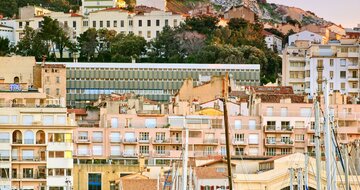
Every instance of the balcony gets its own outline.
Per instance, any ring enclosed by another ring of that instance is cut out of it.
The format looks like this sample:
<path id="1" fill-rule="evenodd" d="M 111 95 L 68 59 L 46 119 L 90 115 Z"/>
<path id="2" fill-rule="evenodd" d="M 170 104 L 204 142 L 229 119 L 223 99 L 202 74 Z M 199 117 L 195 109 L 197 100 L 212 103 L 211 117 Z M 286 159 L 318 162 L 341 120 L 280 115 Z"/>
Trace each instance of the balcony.
<path id="1" fill-rule="evenodd" d="M 189 157 L 203 157 L 216 156 L 220 156 L 221 154 L 219 152 L 215 151 L 189 151 Z"/>
<path id="2" fill-rule="evenodd" d="M 148 144 L 150 142 L 150 138 L 139 138 L 138 141 L 139 143 L 143 143 Z"/>
<path id="3" fill-rule="evenodd" d="M 138 139 L 134 137 L 132 137 L 126 138 L 126 136 L 123 140 L 123 144 L 136 144 L 138 141 Z"/>
<path id="4" fill-rule="evenodd" d="M 5 162 L 10 161 L 10 156 L 8 156 L 0 155 L 0 162 Z"/>
<path id="5" fill-rule="evenodd" d="M 90 143 L 91 142 L 89 138 L 87 137 L 89 136 L 78 136 L 77 143 L 81 144 L 82 143 Z"/>
<path id="6" fill-rule="evenodd" d="M 16 156 L 12 156 L 12 161 L 15 162 L 41 162 L 45 163 L 46 161 L 46 157 L 42 156 L 22 156 L 20 157 Z"/>
<path id="7" fill-rule="evenodd" d="M 0 139 L 0 143 L 10 143 L 10 139 Z"/>
<path id="8" fill-rule="evenodd" d="M 263 154 L 266 156 L 276 156 L 277 155 L 276 152 L 274 152 L 268 151 Z"/>
<path id="9" fill-rule="evenodd" d="M 152 143 L 155 144 L 180 144 L 182 143 L 181 138 L 173 137 L 169 137 L 171 138 L 158 138 L 153 140 Z"/>
<path id="10" fill-rule="evenodd" d="M 110 143 L 117 144 L 118 144 L 122 142 L 121 138 L 110 138 Z"/>
<path id="11" fill-rule="evenodd" d="M 102 143 L 103 141 L 103 137 L 93 137 L 92 140 L 93 143 Z"/>
<path id="12" fill-rule="evenodd" d="M 282 139 L 266 138 L 265 141 L 265 146 L 277 146 L 288 147 L 292 147 L 294 145 L 294 141 L 292 139 L 286 140 Z"/>
<path id="13" fill-rule="evenodd" d="M 46 181 L 46 177 L 45 173 L 34 173 L 36 174 L 30 173 L 28 173 L 24 174 L 26 173 L 20 174 L 14 173 L 12 177 L 12 180 L 15 181 Z"/>
<path id="14" fill-rule="evenodd" d="M 248 143 L 247 144 L 247 139 L 241 138 L 233 138 L 232 143 L 234 145 L 247 145 Z"/>
<path id="15" fill-rule="evenodd" d="M 158 157 L 162 158 L 163 157 L 176 158 L 180 158 L 182 154 L 182 151 L 172 150 L 167 150 L 163 151 L 154 151 L 152 154 L 153 157 Z"/>
<path id="16" fill-rule="evenodd" d="M 138 153 L 136 152 L 135 151 L 135 150 L 131 151 L 124 151 L 123 153 L 123 157 L 138 157 Z"/>
<path id="17" fill-rule="evenodd" d="M 204 144 L 212 144 L 217 145 L 219 142 L 219 140 L 214 138 L 205 138 L 203 141 Z"/>
<path id="18" fill-rule="evenodd" d="M 277 127 L 273 125 L 267 125 L 263 128 L 265 128 L 265 133 L 292 133 L 293 131 L 293 127 L 289 126 L 281 126 L 281 128 L 279 129 L 275 128 Z"/>

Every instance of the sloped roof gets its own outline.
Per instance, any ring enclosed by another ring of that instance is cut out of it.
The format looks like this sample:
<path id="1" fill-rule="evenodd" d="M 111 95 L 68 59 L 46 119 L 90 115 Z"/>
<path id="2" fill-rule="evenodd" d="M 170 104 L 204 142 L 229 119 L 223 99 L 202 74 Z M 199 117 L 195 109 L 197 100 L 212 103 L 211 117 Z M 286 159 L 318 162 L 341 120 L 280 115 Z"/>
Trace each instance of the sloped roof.
<path id="1" fill-rule="evenodd" d="M 70 113 L 75 113 L 75 115 L 87 115 L 86 109 L 68 109 L 67 112 Z"/>
<path id="2" fill-rule="evenodd" d="M 122 190 L 157 190 L 157 180 L 155 179 L 122 179 Z"/>
<path id="3" fill-rule="evenodd" d="M 194 171 L 196 178 L 201 179 L 226 179 L 227 177 L 227 169 L 225 168 L 206 167 L 196 167 L 194 170 Z"/>

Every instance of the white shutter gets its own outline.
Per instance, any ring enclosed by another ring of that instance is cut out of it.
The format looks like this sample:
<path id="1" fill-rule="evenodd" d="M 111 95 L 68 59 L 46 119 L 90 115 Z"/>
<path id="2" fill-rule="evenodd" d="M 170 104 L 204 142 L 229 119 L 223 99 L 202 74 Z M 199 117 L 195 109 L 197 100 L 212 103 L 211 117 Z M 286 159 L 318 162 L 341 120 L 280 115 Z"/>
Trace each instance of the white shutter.
<path id="1" fill-rule="evenodd" d="M 118 128 L 118 118 L 111 118 L 111 128 Z"/>
<path id="2" fill-rule="evenodd" d="M 8 124 L 9 122 L 9 116 L 1 115 L 0 115 L 0 124 Z"/>
<path id="3" fill-rule="evenodd" d="M 22 118 L 22 124 L 25 125 L 31 125 L 33 122 L 33 116 L 31 115 L 23 115 Z"/>
<path id="4" fill-rule="evenodd" d="M 10 157 L 10 150 L 0 150 L 0 161 L 2 159 L 6 159 Z"/>
<path id="5" fill-rule="evenodd" d="M 10 138 L 10 134 L 6 132 L 1 132 L 0 135 L 0 143 L 9 143 Z"/>
<path id="6" fill-rule="evenodd" d="M 54 116 L 48 115 L 44 115 L 43 118 L 43 125 L 54 125 Z"/>
<path id="7" fill-rule="evenodd" d="M 258 134 L 249 134 L 249 144 L 259 144 Z"/>
<path id="8" fill-rule="evenodd" d="M 22 159 L 25 160 L 33 160 L 34 158 L 34 151 L 32 150 L 22 150 Z"/>
<path id="9" fill-rule="evenodd" d="M 103 137 L 103 133 L 101 132 L 96 131 L 98 132 L 93 132 L 93 138 L 96 140 L 102 139 Z"/>
<path id="10" fill-rule="evenodd" d="M 249 148 L 249 155 L 253 156 L 257 156 L 259 151 L 258 148 Z"/>
<path id="11" fill-rule="evenodd" d="M 88 146 L 86 145 L 78 145 L 78 155 L 88 155 L 89 151 L 88 150 Z"/>
<path id="12" fill-rule="evenodd" d="M 92 150 L 93 154 L 93 155 L 98 156 L 104 155 L 103 154 L 103 146 L 101 145 L 93 145 L 93 152 Z"/>
<path id="13" fill-rule="evenodd" d="M 235 129 L 241 129 L 242 126 L 240 125 L 242 125 L 241 120 L 235 120 Z"/>
<path id="14" fill-rule="evenodd" d="M 281 117 L 287 117 L 288 113 L 288 109 L 284 107 L 282 107 L 281 110 Z"/>
<path id="15" fill-rule="evenodd" d="M 121 137 L 119 132 L 111 132 L 110 137 L 110 141 L 113 142 L 120 142 L 121 141 Z"/>
<path id="16" fill-rule="evenodd" d="M 120 146 L 112 146 L 110 147 L 111 149 L 111 153 L 109 153 L 113 156 L 119 156 L 121 154 L 120 151 Z"/>
<path id="17" fill-rule="evenodd" d="M 58 115 L 57 118 L 57 124 L 59 124 L 66 125 L 66 116 L 64 115 Z"/>
<path id="18" fill-rule="evenodd" d="M 146 119 L 145 122 L 145 127 L 148 128 L 155 128 L 156 126 L 156 119 Z"/>
<path id="19" fill-rule="evenodd" d="M 311 115 L 311 108 L 300 108 L 300 113 L 301 117 L 310 117 Z"/>
<path id="20" fill-rule="evenodd" d="M 248 122 L 249 126 L 249 130 L 255 130 L 256 128 L 256 121 L 254 120 L 249 120 Z"/>
<path id="21" fill-rule="evenodd" d="M 16 124 L 17 122 L 17 117 L 18 116 L 15 115 L 11 116 L 11 122 L 12 124 Z"/>

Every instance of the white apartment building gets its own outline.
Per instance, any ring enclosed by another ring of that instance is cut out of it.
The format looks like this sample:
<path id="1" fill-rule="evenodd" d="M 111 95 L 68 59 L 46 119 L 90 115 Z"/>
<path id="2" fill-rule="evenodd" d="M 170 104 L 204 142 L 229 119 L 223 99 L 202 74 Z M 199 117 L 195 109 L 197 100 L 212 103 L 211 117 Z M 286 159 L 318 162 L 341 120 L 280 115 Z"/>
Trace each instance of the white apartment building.
<path id="1" fill-rule="evenodd" d="M 98 29 L 102 28 L 106 28 L 110 30 L 114 30 L 118 33 L 122 33 L 126 34 L 131 33 L 144 37 L 148 41 L 156 37 L 158 33 L 162 31 L 163 27 L 167 25 L 171 27 L 177 27 L 184 19 L 181 15 L 168 12 L 161 11 L 153 8 L 144 8 L 145 12 L 132 13 L 122 9 L 114 8 L 112 9 L 107 9 L 99 11 L 91 12 L 85 20 L 84 18 L 83 31 L 85 31 L 90 28 L 94 28 Z"/>
<path id="2" fill-rule="evenodd" d="M 287 46 L 283 55 L 283 64 L 282 79 L 283 85 L 289 86 L 293 86 L 295 93 L 305 93 L 311 95 L 315 94 L 323 89 L 324 80 L 328 80 L 330 90 L 336 91 L 356 97 L 359 97 L 360 91 L 359 85 L 360 81 L 359 75 L 360 71 L 359 60 L 360 56 L 359 47 L 360 49 L 359 43 L 354 40 L 345 40 L 345 39 L 335 43 L 321 44 L 310 44 L 305 41 L 296 41 L 294 46 Z"/>
<path id="3" fill-rule="evenodd" d="M 125 7 L 126 3 L 125 4 L 125 0 L 95 0 L 97 1 L 91 0 L 82 0 L 81 12 L 86 15 L 90 13 L 91 12 L 100 10 L 108 8 L 119 7 Z"/>
<path id="4" fill-rule="evenodd" d="M 0 186 L 2 190 L 7 190 L 14 189 L 18 190 L 22 189 L 35 190 L 47 190 L 56 188 L 63 189 L 70 186 L 73 182 L 72 172 L 73 164 L 72 154 L 73 150 L 72 135 L 75 128 L 75 123 L 67 119 L 66 108 L 40 107 L 36 107 L 32 104 L 28 104 L 24 107 L 9 107 L 2 105 L 0 109 L 0 174 Z"/>
<path id="5" fill-rule="evenodd" d="M 5 19 L 1 20 L 0 21 L 0 37 L 5 38 L 7 38 L 10 42 L 11 45 L 14 45 L 15 43 L 15 33 L 14 29 L 16 22 L 14 20 L 10 20 Z"/>
<path id="6" fill-rule="evenodd" d="M 277 52 L 281 53 L 282 49 L 282 39 L 279 37 L 273 34 L 268 34 L 266 35 L 265 36 L 265 42 L 267 46 L 267 48 L 274 50 L 277 50 Z"/>
<path id="7" fill-rule="evenodd" d="M 326 37 L 309 31 L 303 31 L 289 36 L 288 45 L 290 46 L 294 46 L 296 41 L 303 41 L 303 40 L 311 42 L 311 43 L 322 44 L 326 43 Z"/>

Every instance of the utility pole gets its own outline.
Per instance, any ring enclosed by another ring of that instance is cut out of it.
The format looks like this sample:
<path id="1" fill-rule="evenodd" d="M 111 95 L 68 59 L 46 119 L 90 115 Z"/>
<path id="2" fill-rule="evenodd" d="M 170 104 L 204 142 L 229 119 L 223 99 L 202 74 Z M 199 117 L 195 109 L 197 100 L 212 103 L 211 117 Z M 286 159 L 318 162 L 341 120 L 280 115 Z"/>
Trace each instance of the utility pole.
<path id="1" fill-rule="evenodd" d="M 321 190 L 321 156 L 320 141 L 321 133 L 320 126 L 320 122 L 319 118 L 320 118 L 319 106 L 319 102 L 318 102 L 315 97 L 315 147 L 316 165 L 316 175 L 317 189 Z"/>
<path id="2" fill-rule="evenodd" d="M 305 153 L 305 159 L 304 174 L 304 182 L 305 190 L 308 190 L 308 171 L 309 157 L 308 153 Z"/>
<path id="3" fill-rule="evenodd" d="M 329 95 L 328 87 L 328 83 L 326 79 L 324 82 L 325 87 L 324 92 L 324 108 L 325 112 L 324 125 L 323 129 L 324 131 L 324 141 L 325 149 L 326 169 L 326 174 L 327 190 L 334 190 L 333 187 L 333 183 L 334 179 L 332 175 L 332 171 L 333 159 L 332 161 L 333 156 L 331 155 L 332 151 L 331 137 L 330 133 L 329 114 L 329 100 L 328 93 Z"/>
<path id="4" fill-rule="evenodd" d="M 226 101 L 227 103 L 228 91 L 228 74 L 227 72 L 225 78 L 223 81 L 223 105 L 224 115 L 225 133 L 226 146 L 227 164 L 228 176 L 229 186 L 229 190 L 233 190 L 232 176 L 231 165 L 231 157 L 229 141 L 229 126 L 228 119 L 227 106 Z"/>
<path id="5" fill-rule="evenodd" d="M 298 186 L 297 184 L 298 190 L 303 190 L 302 179 L 302 170 L 303 169 L 299 168 L 297 170 L 298 175 L 297 173 L 298 184 L 297 182 Z"/>
<path id="6" fill-rule="evenodd" d="M 294 190 L 293 181 L 294 173 L 294 169 L 293 168 L 289 168 L 290 176 L 290 185 L 289 183 L 290 190 Z"/>
<path id="7" fill-rule="evenodd" d="M 349 168 L 348 153 L 347 144 L 342 144 L 342 148 L 343 156 L 345 171 L 344 169 L 345 177 L 345 190 L 350 190 L 349 179 Z"/>
<path id="8" fill-rule="evenodd" d="M 183 190 L 187 190 L 187 172 L 188 156 L 188 145 L 189 131 L 187 127 L 186 126 L 186 120 L 184 116 L 184 121 L 185 137 L 185 142 L 183 152 L 183 157 L 182 176 L 182 188 Z"/>

